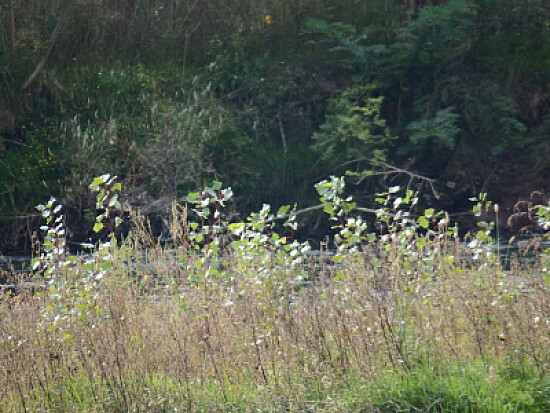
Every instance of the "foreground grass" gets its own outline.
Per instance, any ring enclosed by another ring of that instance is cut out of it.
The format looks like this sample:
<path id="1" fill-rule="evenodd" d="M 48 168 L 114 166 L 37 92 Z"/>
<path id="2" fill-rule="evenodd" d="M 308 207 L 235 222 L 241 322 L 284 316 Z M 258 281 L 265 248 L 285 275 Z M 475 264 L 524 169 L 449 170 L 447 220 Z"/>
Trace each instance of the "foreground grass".
<path id="1" fill-rule="evenodd" d="M 550 410 L 550 379 L 548 373 L 550 325 L 548 289 L 534 268 L 515 269 L 513 277 L 498 265 L 457 265 L 451 253 L 432 256 L 430 263 L 411 259 L 397 249 L 375 258 L 369 253 L 349 253 L 338 267 L 320 262 L 302 263 L 300 269 L 316 276 L 311 284 L 296 283 L 298 269 L 276 260 L 248 260 L 245 265 L 227 256 L 223 271 L 183 261 L 176 251 L 151 250 L 154 267 L 129 256 L 123 247 L 112 247 L 110 269 L 91 283 L 78 281 L 86 269 L 77 264 L 64 274 L 66 284 L 59 281 L 41 292 L 6 298 L 0 303 L 1 411 L 100 412 L 238 411 L 485 412 L 541 412 Z M 517 274 L 530 285 L 518 285 Z M 101 257 L 94 265 L 106 268 Z"/>

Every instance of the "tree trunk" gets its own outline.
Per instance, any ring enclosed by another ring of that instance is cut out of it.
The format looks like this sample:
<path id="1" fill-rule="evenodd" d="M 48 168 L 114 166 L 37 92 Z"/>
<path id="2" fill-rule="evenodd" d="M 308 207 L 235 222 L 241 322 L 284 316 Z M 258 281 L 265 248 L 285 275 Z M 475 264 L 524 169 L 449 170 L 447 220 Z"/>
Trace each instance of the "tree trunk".
<path id="1" fill-rule="evenodd" d="M 9 21 L 10 43 L 10 65 L 13 65 L 13 62 L 17 40 L 16 36 L 15 15 L 14 4 L 13 0 L 9 0 Z"/>
<path id="2" fill-rule="evenodd" d="M 47 61 L 59 34 L 61 27 L 63 21 L 66 14 L 66 9 L 62 11 L 62 12 L 50 37 L 50 44 L 46 52 L 42 57 L 38 63 L 34 70 L 29 77 L 22 86 L 22 90 L 28 88 L 30 85 L 42 71 Z"/>

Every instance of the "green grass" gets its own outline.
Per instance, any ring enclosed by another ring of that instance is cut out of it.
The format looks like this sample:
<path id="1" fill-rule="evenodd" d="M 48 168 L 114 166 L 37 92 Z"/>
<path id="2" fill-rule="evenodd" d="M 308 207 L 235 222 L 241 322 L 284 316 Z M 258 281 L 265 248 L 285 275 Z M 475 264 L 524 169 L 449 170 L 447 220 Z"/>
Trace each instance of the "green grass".
<path id="1" fill-rule="evenodd" d="M 381 411 L 388 412 L 539 412 L 547 411 L 550 407 L 550 382 L 548 378 L 542 379 L 531 372 L 520 378 L 515 378 L 500 374 L 493 367 L 477 366 L 472 362 L 464 366 L 451 368 L 444 372 L 433 372 L 434 366 L 428 366 L 407 374 L 400 378 L 393 376 L 386 379 L 379 388 L 374 403 Z"/>

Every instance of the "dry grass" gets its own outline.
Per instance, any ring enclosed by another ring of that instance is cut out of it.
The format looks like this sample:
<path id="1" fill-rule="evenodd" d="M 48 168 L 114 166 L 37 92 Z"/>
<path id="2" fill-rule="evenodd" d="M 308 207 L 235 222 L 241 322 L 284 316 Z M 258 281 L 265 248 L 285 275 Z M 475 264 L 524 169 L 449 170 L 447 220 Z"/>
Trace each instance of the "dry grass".
<path id="1" fill-rule="evenodd" d="M 349 411 L 350 406 L 362 411 L 382 411 L 362 393 L 348 390 L 370 388 L 390 373 L 403 376 L 422 368 L 444 372 L 450 366 L 478 366 L 489 381 L 494 380 L 500 366 L 523 366 L 543 377 L 547 374 L 550 350 L 550 300 L 547 288 L 534 267 L 513 270 L 529 283 L 528 289 L 497 264 L 464 265 L 436 244 L 423 246 L 423 256 L 414 255 L 410 250 L 388 245 L 375 255 L 367 251 L 347 255 L 338 267 L 319 261 L 298 268 L 275 257 L 266 260 L 266 254 L 244 260 L 228 256 L 222 266 L 206 265 L 202 255 L 191 256 L 185 246 L 174 249 L 151 248 L 147 255 L 132 253 L 128 246 L 110 248 L 112 265 L 101 280 L 82 281 L 84 263 L 73 266 L 50 289 L 3 299 L 0 304 L 0 382 L 2 411 L 102 412 L 107 411 Z M 297 283 L 299 268 L 315 268 L 315 278 L 309 283 Z M 132 247 L 140 246 L 137 236 Z"/>

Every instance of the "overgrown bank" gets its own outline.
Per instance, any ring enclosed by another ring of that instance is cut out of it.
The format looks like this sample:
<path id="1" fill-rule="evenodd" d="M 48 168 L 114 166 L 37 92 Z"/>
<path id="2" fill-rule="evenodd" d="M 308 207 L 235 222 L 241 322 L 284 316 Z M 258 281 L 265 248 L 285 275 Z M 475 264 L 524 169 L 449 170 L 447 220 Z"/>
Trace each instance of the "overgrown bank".
<path id="1" fill-rule="evenodd" d="M 424 187 L 427 202 L 453 212 L 465 212 L 467 198 L 483 191 L 499 203 L 503 220 L 512 213 L 515 202 L 537 190 L 549 190 L 549 104 L 550 22 L 545 0 L 355 1 L 320 0 L 171 1 L 24 0 L 2 2 L 0 33 L 0 240 L 2 251 L 28 247 L 39 220 L 33 206 L 52 194 L 65 202 L 75 241 L 87 238 L 93 223 L 93 201 L 82 188 L 96 175 L 108 171 L 124 178 L 128 201 L 161 223 L 172 202 L 216 179 L 234 187 L 239 194 L 239 211 L 254 211 L 264 203 L 309 205 L 315 197 L 310 185 L 332 174 L 351 173 L 358 181 L 356 193 L 367 206 L 373 206 L 375 193 L 395 184 Z"/>

